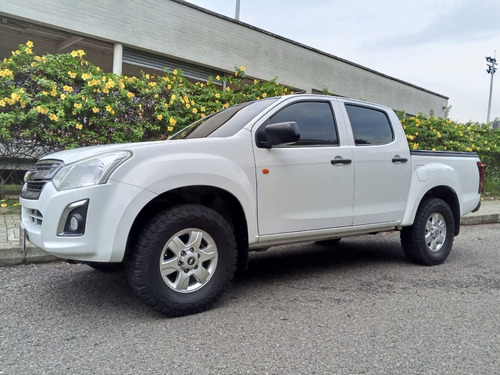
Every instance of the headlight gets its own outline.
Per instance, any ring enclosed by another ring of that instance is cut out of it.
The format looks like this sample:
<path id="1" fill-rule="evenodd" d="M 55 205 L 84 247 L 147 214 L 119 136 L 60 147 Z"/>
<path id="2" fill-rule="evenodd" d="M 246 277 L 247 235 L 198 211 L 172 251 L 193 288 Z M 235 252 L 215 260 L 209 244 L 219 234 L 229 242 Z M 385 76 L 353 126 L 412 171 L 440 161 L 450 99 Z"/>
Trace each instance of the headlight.
<path id="1" fill-rule="evenodd" d="M 117 152 L 109 153 L 82 160 L 65 166 L 59 170 L 52 180 L 57 190 L 66 190 L 93 185 L 106 183 L 111 173 L 124 161 L 132 155 L 127 151 L 119 151 Z"/>

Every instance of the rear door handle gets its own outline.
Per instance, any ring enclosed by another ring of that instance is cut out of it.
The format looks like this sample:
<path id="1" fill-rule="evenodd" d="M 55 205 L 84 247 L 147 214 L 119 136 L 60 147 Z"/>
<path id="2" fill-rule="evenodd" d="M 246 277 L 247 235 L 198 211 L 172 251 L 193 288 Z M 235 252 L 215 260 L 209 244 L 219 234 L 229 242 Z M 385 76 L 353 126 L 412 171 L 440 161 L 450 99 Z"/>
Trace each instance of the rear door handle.
<path id="1" fill-rule="evenodd" d="M 347 165 L 352 163 L 352 160 L 350 159 L 333 159 L 332 161 L 331 159 L 331 164 L 334 165 L 340 164 Z"/>
<path id="2" fill-rule="evenodd" d="M 404 163 L 408 162 L 408 159 L 406 158 L 402 158 L 396 157 L 392 159 L 392 162 L 395 163 Z"/>

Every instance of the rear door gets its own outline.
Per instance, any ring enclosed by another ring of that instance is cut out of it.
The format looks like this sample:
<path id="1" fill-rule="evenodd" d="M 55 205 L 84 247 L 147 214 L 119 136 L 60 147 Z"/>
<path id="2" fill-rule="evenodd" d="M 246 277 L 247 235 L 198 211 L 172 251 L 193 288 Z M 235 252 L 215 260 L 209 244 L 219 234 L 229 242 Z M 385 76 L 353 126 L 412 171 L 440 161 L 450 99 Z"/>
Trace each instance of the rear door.
<path id="1" fill-rule="evenodd" d="M 338 103 L 333 100 L 293 100 L 286 102 L 263 121 L 256 129 L 254 135 L 254 150 L 257 179 L 258 225 L 260 235 L 265 235 L 348 226 L 352 226 L 353 204 L 354 172 L 352 161 L 352 150 L 350 146 L 342 144 L 341 139 L 346 137 L 345 127 L 338 125 L 334 114 Z M 265 124 L 284 122 L 297 121 L 301 135 L 299 141 L 293 144 L 261 149 L 255 142 L 255 138 L 261 137 Z"/>
<path id="2" fill-rule="evenodd" d="M 403 215 L 410 182 L 411 167 L 410 154 L 405 135 L 399 123 L 399 128 L 393 128 L 390 118 L 393 114 L 377 107 L 366 105 L 345 103 L 345 108 L 354 141 L 353 152 L 353 160 L 355 167 L 354 203 L 353 224 L 358 225 L 400 221 Z M 393 122 L 399 120 L 395 117 Z"/>

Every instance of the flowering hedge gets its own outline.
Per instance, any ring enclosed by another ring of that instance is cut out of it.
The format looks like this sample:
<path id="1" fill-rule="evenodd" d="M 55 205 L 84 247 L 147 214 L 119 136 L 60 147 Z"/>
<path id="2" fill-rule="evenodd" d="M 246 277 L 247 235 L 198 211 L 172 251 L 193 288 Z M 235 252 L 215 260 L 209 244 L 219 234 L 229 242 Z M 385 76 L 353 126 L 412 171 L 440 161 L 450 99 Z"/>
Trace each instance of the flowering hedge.
<path id="1" fill-rule="evenodd" d="M 97 144 L 154 140 L 163 139 L 192 122 L 231 105 L 268 96 L 285 95 L 291 91 L 274 80 L 266 82 L 255 81 L 247 85 L 245 67 L 238 67 L 232 76 L 211 78 L 206 82 L 193 83 L 185 78 L 181 70 L 174 70 L 158 76 L 143 74 L 139 77 L 127 77 L 105 72 L 84 59 L 84 50 L 76 50 L 71 53 L 39 56 L 33 53 L 33 43 L 28 41 L 0 63 L 0 139 L 6 141 L 27 140 L 36 144 L 49 144 L 55 147 L 66 148 Z M 225 90 L 221 90 L 223 82 L 227 86 Z"/>
<path id="2" fill-rule="evenodd" d="M 492 129 L 487 126 L 476 123 L 459 124 L 448 119 L 439 118 L 434 116 L 417 115 L 413 117 L 403 119 L 402 122 L 410 148 L 415 150 L 418 149 L 444 151 L 461 151 L 476 152 L 480 157 L 486 166 L 485 191 L 492 190 L 498 192 L 500 191 L 500 129 Z"/>

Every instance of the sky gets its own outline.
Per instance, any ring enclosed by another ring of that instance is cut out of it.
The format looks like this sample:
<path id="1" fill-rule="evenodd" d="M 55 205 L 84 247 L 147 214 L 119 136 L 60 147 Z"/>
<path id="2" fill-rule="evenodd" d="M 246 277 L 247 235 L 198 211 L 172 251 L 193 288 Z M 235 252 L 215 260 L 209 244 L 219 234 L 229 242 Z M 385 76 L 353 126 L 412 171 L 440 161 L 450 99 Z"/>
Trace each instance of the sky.
<path id="1" fill-rule="evenodd" d="M 278 0 L 240 0 L 240 21 L 317 49 L 448 97 L 451 107 L 449 118 L 461 122 L 473 121 L 486 123 L 491 79 L 492 75 L 487 73 L 486 56 L 494 57 L 496 49 L 497 62 L 500 63 L 500 0 Z M 187 0 L 191 3 L 231 18 L 235 18 L 236 0 Z M 494 76 L 490 121 L 500 116 L 500 69 Z"/>

